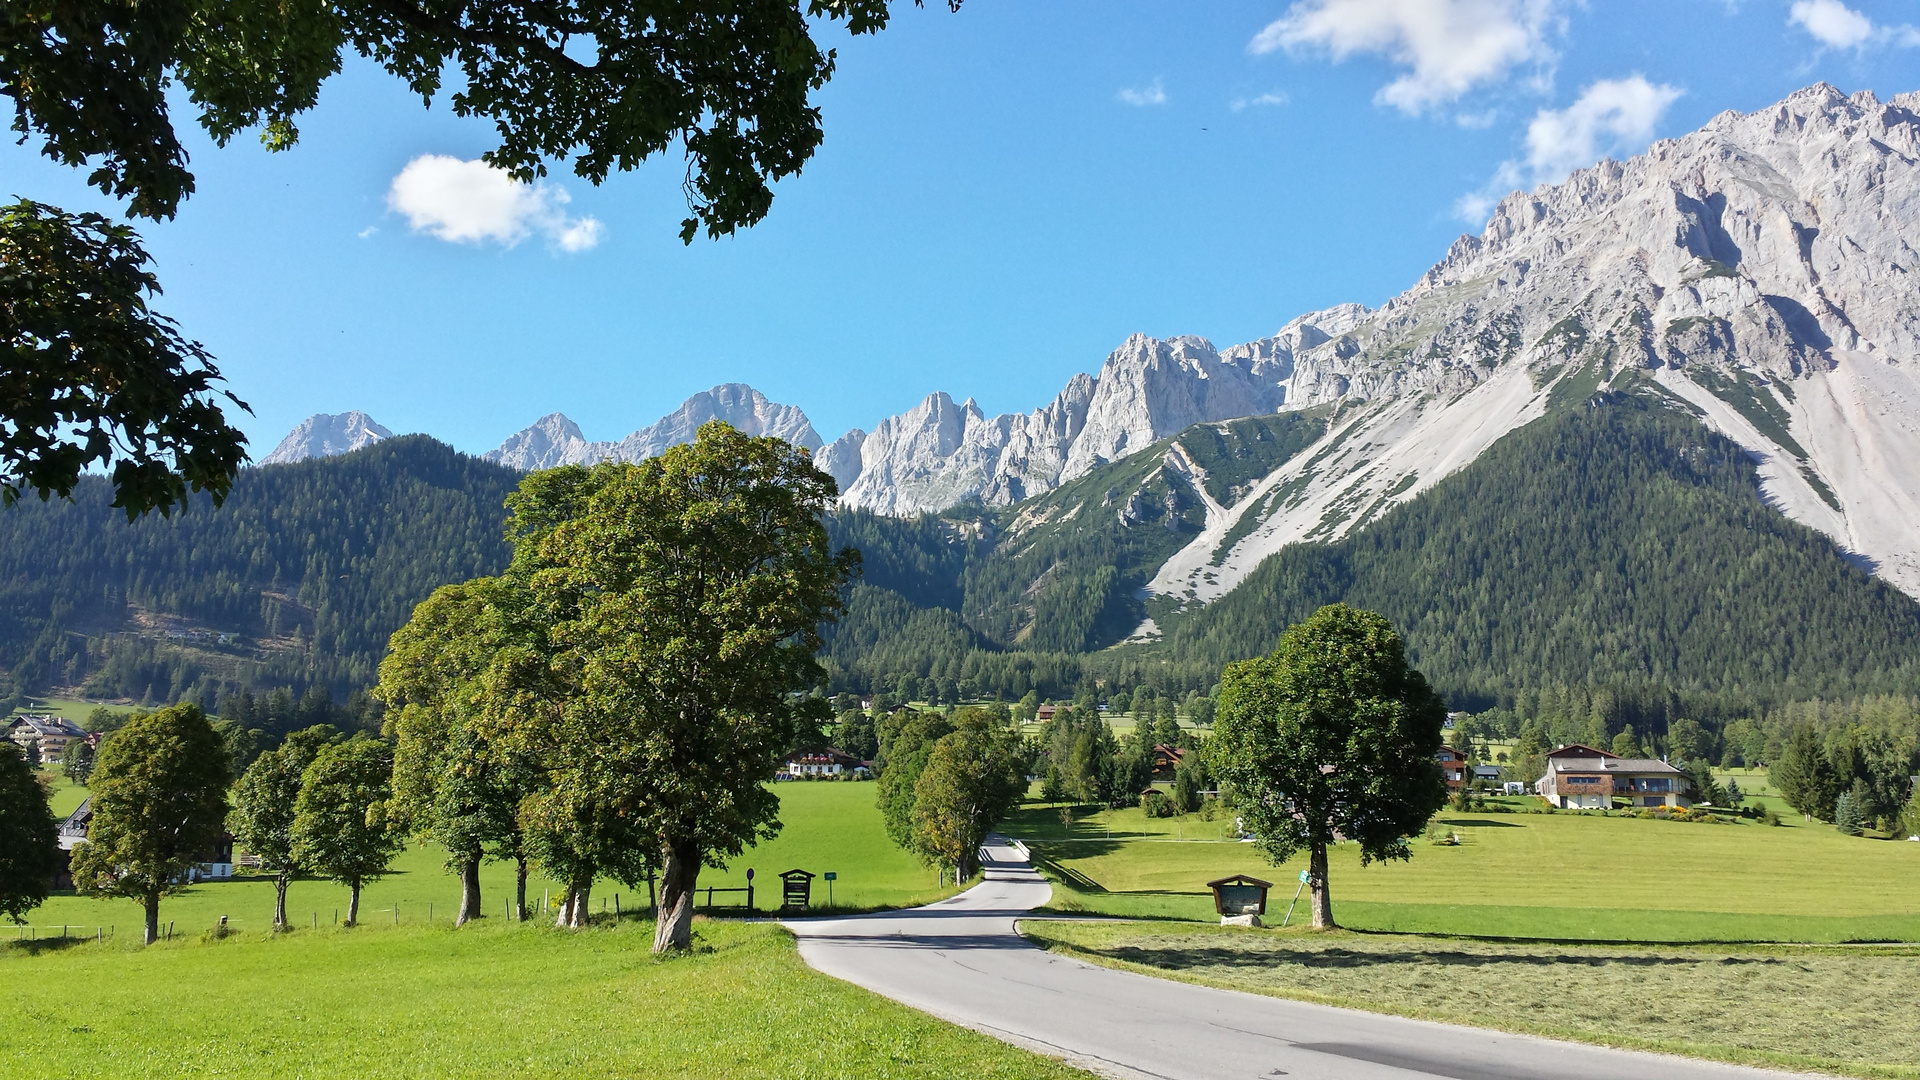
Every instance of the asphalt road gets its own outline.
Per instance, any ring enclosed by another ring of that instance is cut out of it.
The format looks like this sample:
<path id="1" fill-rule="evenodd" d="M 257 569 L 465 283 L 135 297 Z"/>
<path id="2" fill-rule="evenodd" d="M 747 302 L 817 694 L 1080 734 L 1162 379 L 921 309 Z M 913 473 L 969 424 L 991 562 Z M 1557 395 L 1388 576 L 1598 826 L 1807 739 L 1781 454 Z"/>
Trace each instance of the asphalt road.
<path id="1" fill-rule="evenodd" d="M 1022 850 L 996 838 L 984 883 L 948 900 L 913 910 L 844 918 L 788 920 L 805 961 L 822 971 L 940 1017 L 1112 1077 L 1193 1080 L 1287 1077 L 1374 1080 L 1441 1077 L 1453 1080 L 1771 1080 L 1806 1076 L 1513 1035 L 1208 988 L 1090 965 L 1040 950 L 1017 936 L 1015 921 L 1050 897 L 1050 887 L 1026 864 Z M 1583 988 L 1576 968 L 1569 972 L 1565 991 L 1576 996 Z"/>

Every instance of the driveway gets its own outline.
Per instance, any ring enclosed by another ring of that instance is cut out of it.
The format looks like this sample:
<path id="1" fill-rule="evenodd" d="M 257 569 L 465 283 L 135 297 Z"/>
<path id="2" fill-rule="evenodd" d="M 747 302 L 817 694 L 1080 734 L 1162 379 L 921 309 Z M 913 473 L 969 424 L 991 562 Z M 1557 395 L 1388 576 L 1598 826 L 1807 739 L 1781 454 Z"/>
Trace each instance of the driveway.
<path id="1" fill-rule="evenodd" d="M 983 854 L 990 856 L 985 881 L 964 893 L 922 908 L 864 916 L 788 920 L 803 958 L 816 969 L 956 1023 L 1113 1077 L 1182 1080 L 1289 1077 L 1376 1080 L 1439 1077 L 1461 1080 L 1783 1080 L 1791 1074 L 1432 1023 L 1192 985 L 1096 966 L 1043 951 L 1017 936 L 1015 922 L 1050 897 L 1050 887 L 1031 867 L 1018 844 L 995 837 Z M 1582 993 L 1577 971 L 1568 978 L 1567 993 Z"/>

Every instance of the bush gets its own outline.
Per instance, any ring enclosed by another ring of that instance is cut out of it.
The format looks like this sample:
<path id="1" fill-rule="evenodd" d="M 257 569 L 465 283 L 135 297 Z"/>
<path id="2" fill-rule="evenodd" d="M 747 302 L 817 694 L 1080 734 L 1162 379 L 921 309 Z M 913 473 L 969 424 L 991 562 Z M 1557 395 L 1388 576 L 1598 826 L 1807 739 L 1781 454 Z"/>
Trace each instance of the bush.
<path id="1" fill-rule="evenodd" d="M 1143 794 L 1140 798 L 1140 807 L 1148 818 L 1164 818 L 1176 816 L 1177 809 L 1171 800 L 1161 792 L 1155 791 Z"/>

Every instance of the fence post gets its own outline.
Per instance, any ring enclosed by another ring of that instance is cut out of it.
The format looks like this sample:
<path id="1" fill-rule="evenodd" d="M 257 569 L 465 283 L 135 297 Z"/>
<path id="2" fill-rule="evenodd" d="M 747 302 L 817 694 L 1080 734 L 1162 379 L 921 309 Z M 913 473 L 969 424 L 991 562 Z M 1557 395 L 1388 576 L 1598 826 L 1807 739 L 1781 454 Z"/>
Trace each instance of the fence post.
<path id="1" fill-rule="evenodd" d="M 614 894 L 614 907 L 617 921 L 621 918 L 621 907 L 619 894 Z"/>

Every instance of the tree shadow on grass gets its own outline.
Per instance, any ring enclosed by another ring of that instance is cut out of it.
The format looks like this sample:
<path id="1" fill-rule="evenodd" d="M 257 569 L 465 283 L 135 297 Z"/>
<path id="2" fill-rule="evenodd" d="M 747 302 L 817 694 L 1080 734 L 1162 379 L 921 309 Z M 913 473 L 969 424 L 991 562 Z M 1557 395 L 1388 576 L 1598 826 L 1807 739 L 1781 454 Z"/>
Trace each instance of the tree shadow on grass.
<path id="1" fill-rule="evenodd" d="M 1311 969 L 1465 968 L 1498 971 L 1505 968 L 1697 968 L 1703 972 L 1736 966 L 1788 964 L 1787 960 L 1776 957 L 1697 957 L 1644 954 L 1572 954 L 1547 950 L 1506 953 L 1481 953 L 1447 949 L 1357 950 L 1334 947 L 1316 949 L 1262 945 L 1253 949 L 1124 945 L 1107 948 L 1076 947 L 1084 951 L 1130 963 L 1171 970 L 1203 968 L 1245 972 L 1289 965 Z"/>
<path id="2" fill-rule="evenodd" d="M 1526 827 L 1516 822 L 1473 819 L 1436 819 L 1434 823 L 1443 826 L 1463 828 L 1523 828 Z"/>

